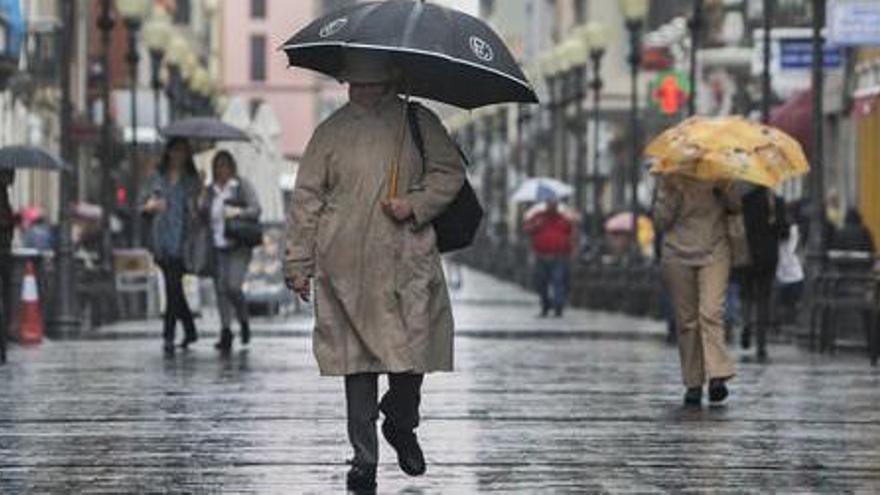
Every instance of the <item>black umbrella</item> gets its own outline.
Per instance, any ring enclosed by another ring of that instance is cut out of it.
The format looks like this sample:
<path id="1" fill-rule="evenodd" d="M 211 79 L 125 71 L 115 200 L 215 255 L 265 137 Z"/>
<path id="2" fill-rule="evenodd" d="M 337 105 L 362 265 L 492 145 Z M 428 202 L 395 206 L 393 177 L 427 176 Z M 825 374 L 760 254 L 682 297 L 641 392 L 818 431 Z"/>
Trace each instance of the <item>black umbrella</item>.
<path id="1" fill-rule="evenodd" d="M 177 137 L 191 139 L 215 141 L 250 141 L 248 135 L 238 128 L 223 122 L 215 118 L 201 117 L 196 117 L 178 120 L 173 122 L 161 130 L 161 134 L 167 138 L 173 138 Z"/>
<path id="2" fill-rule="evenodd" d="M 393 63 L 402 73 L 406 91 L 413 96 L 423 97 L 469 109 L 492 104 L 508 102 L 538 103 L 535 92 L 503 42 L 483 21 L 461 12 L 436 5 L 408 0 L 359 3 L 314 21 L 296 34 L 282 46 L 288 57 L 290 65 L 311 69 L 338 78 L 344 66 L 345 50 L 360 50 L 384 52 L 390 55 Z"/>
<path id="3" fill-rule="evenodd" d="M 32 146 L 19 145 L 0 148 L 0 169 L 13 169 L 24 168 L 43 169 L 57 171 L 62 171 L 68 168 L 60 158 L 41 148 Z"/>

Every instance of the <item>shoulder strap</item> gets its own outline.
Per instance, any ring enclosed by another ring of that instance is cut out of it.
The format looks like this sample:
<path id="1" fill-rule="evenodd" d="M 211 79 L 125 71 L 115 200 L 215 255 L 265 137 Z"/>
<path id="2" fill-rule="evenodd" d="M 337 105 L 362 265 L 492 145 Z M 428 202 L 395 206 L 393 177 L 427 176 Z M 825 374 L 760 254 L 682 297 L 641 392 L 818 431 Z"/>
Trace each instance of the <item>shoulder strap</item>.
<path id="1" fill-rule="evenodd" d="M 410 132 L 414 143 L 418 151 L 422 161 L 423 173 L 425 172 L 425 166 L 426 154 L 424 141 L 417 115 L 420 104 L 416 102 L 408 102 L 406 114 Z M 457 142 L 453 143 L 466 169 L 470 164 L 470 160 Z"/>

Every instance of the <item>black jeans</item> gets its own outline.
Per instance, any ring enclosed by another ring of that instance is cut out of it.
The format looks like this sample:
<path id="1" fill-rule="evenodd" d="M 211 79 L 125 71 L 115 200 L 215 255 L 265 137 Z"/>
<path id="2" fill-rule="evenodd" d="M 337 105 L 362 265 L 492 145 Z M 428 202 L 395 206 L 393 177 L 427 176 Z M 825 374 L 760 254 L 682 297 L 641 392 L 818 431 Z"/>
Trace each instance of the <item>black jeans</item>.
<path id="1" fill-rule="evenodd" d="M 766 354 L 767 335 L 774 323 L 773 287 L 775 279 L 775 270 L 761 269 L 750 269 L 743 278 L 742 286 L 744 331 L 754 331 L 757 339 L 757 352 L 759 356 Z"/>
<path id="2" fill-rule="evenodd" d="M 2 253 L 0 256 L 0 363 L 6 363 L 7 346 L 7 342 L 9 335 L 8 325 L 11 320 L 11 316 L 10 312 L 12 308 L 11 300 L 12 274 L 12 256 L 8 253 Z"/>
<path id="3" fill-rule="evenodd" d="M 164 326 L 163 337 L 166 342 L 173 342 L 175 335 L 175 330 L 178 319 L 182 322 L 187 340 L 194 340 L 197 335 L 193 317 L 184 293 L 182 281 L 185 272 L 182 260 L 163 260 L 158 263 L 163 274 L 166 294 L 166 309 L 164 315 Z"/>
<path id="4" fill-rule="evenodd" d="M 420 419 L 419 410 L 422 383 L 424 375 L 407 373 L 395 374 L 388 374 L 389 388 L 379 404 L 377 397 L 378 373 L 363 373 L 345 376 L 345 386 L 347 409 L 347 424 L 349 440 L 354 450 L 354 465 L 373 467 L 378 464 L 378 447 L 376 421 L 380 410 L 397 429 L 411 431 L 417 427 Z"/>

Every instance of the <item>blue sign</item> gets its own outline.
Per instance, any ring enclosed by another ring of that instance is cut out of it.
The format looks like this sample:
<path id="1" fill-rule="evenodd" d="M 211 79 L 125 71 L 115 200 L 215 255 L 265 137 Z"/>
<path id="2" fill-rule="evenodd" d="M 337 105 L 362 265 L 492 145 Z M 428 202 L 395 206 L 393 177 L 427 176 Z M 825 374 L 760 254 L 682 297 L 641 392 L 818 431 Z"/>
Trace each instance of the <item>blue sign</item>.
<path id="1" fill-rule="evenodd" d="M 808 38 L 800 38 L 798 39 L 782 39 L 780 42 L 781 46 L 780 65 L 782 69 L 809 69 L 812 65 L 813 53 L 812 39 Z M 826 44 L 823 48 L 823 64 L 825 68 L 840 68 L 843 63 L 843 50 L 838 46 Z"/>
<path id="2" fill-rule="evenodd" d="M 828 39 L 837 45 L 850 46 L 880 45 L 880 3 L 875 0 L 849 0 L 845 1 L 833 0 L 828 4 L 827 13 Z"/>

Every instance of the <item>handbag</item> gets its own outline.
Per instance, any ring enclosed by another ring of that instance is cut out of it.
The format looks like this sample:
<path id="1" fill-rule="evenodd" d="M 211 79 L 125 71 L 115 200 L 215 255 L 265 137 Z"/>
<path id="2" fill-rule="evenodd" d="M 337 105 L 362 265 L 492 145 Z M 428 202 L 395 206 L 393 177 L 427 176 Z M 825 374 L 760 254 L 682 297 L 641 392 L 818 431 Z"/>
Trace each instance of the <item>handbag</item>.
<path id="1" fill-rule="evenodd" d="M 465 177 L 464 183 L 452 201 L 445 210 L 431 221 L 436 234 L 438 251 L 442 254 L 466 248 L 472 244 L 484 215 L 484 211 L 467 177 Z M 425 163 L 426 156 L 424 142 L 416 115 L 418 104 L 408 102 L 406 116 L 412 137 L 422 160 L 422 173 L 426 174 Z M 466 167 L 470 163 L 462 150 L 458 148 L 459 154 Z"/>
<path id="2" fill-rule="evenodd" d="M 731 263 L 733 268 L 739 268 L 751 265 L 752 261 L 751 255 L 746 232 L 744 217 L 740 212 L 736 214 L 729 214 L 726 216 L 727 232 L 731 253 Z"/>
<path id="3" fill-rule="evenodd" d="M 252 248 L 259 246 L 263 243 L 263 229 L 258 220 L 236 217 L 238 218 L 229 218 L 224 221 L 224 236 L 230 240 L 241 246 Z"/>

